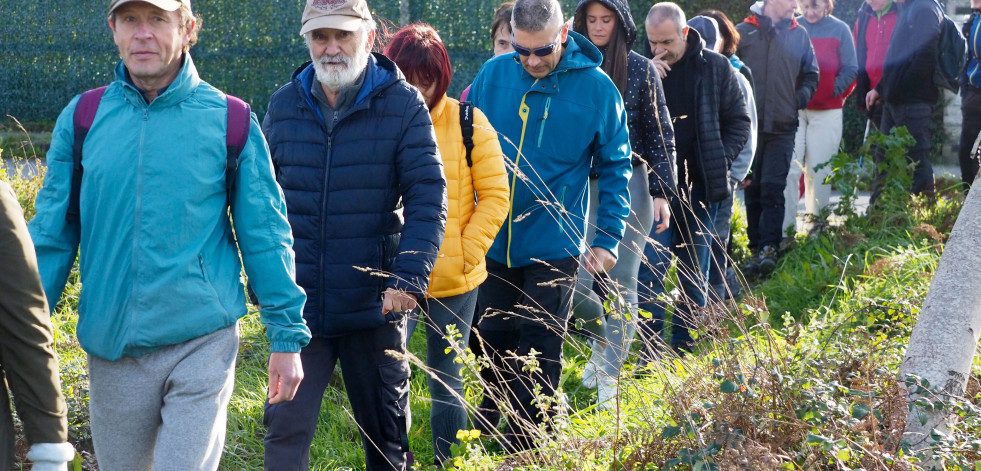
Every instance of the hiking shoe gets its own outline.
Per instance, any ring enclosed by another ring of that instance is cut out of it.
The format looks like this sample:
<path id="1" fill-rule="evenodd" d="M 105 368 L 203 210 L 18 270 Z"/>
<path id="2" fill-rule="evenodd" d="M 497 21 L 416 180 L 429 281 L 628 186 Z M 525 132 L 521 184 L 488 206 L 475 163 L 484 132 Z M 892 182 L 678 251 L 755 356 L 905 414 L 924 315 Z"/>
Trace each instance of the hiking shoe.
<path id="1" fill-rule="evenodd" d="M 617 405 L 617 398 L 619 391 L 616 379 L 605 375 L 597 381 L 598 385 L 597 400 L 597 409 L 611 411 L 616 409 Z"/>
<path id="2" fill-rule="evenodd" d="M 741 293 L 741 286 L 736 271 L 731 267 L 727 267 L 725 275 L 725 283 L 728 288 L 728 292 L 727 294 L 734 298 L 738 297 Z"/>
<path id="3" fill-rule="evenodd" d="M 748 261 L 741 266 L 740 269 L 746 279 L 753 279 L 760 276 L 760 256 L 758 251 L 753 251 Z"/>
<path id="4" fill-rule="evenodd" d="M 759 257 L 759 274 L 763 277 L 768 277 L 775 269 L 777 265 L 778 249 L 770 244 L 761 249 Z"/>
<path id="5" fill-rule="evenodd" d="M 597 387 L 597 375 L 599 368 L 594 358 L 594 355 L 590 355 L 590 358 L 583 370 L 581 383 L 584 388 L 592 389 Z"/>

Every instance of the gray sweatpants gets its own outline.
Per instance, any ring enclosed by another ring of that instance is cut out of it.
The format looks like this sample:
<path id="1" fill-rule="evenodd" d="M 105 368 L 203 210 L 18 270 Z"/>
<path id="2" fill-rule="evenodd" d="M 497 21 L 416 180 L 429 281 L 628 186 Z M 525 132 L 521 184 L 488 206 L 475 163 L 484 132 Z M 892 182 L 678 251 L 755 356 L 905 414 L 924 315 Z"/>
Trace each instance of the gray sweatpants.
<path id="1" fill-rule="evenodd" d="M 627 311 L 606 315 L 603 304 L 592 288 L 593 278 L 581 263 L 573 300 L 573 317 L 584 320 L 587 330 L 605 340 L 604 344 L 594 341 L 592 355 L 604 373 L 612 377 L 617 377 L 629 351 L 636 330 L 638 298 L 637 289 L 637 275 L 647 237 L 653 224 L 653 201 L 648 189 L 647 164 L 634 167 L 634 171 L 629 183 L 631 205 L 625 233 L 619 247 L 617 264 L 607 274 L 614 285 L 607 288 L 620 296 Z M 595 233 L 598 186 L 596 180 L 590 180 L 590 203 L 586 239 L 588 245 Z"/>
<path id="2" fill-rule="evenodd" d="M 100 471 L 192 471 L 217 469 L 224 443 L 228 405 L 234 385 L 235 362 L 238 349 L 238 329 L 235 325 L 180 344 L 169 346 L 140 357 L 108 361 L 89 355 L 88 360 L 90 383 L 90 406 L 92 438 Z"/>

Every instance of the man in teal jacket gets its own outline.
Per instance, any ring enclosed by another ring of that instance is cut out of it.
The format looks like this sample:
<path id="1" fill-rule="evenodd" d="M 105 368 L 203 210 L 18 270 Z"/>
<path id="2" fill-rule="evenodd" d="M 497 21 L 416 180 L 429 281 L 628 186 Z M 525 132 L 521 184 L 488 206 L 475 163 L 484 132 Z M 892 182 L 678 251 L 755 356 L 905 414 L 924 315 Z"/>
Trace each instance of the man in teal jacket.
<path id="1" fill-rule="evenodd" d="M 58 118 L 47 157 L 47 175 L 36 202 L 37 214 L 29 227 L 36 249 L 42 281 L 50 306 L 56 306 L 77 254 L 82 288 L 78 303 L 78 340 L 89 356 L 91 433 L 99 466 L 104 471 L 216 469 L 224 442 L 227 405 L 232 391 L 238 343 L 237 320 L 247 313 L 238 251 L 258 300 L 271 346 L 269 365 L 269 402 L 290 401 L 303 374 L 298 353 L 311 336 L 300 315 L 306 296 L 294 281 L 294 255 L 283 195 L 274 179 L 270 156 L 256 118 L 252 115 L 248 139 L 239 157 L 231 206 L 237 247 L 227 212 L 229 204 L 226 188 L 226 95 L 200 79 L 188 51 L 196 41 L 199 27 L 187 0 L 113 0 L 108 20 L 122 60 L 115 70 L 116 79 L 107 87 L 84 144 L 78 218 L 67 218 L 73 169 L 73 115 L 78 99 L 74 99 Z"/>
<path id="2" fill-rule="evenodd" d="M 617 250 L 629 211 L 628 182 L 632 171 L 626 112 L 617 87 L 601 69 L 602 54 L 589 40 L 569 30 L 563 22 L 560 5 L 554 0 L 517 0 L 511 19 L 513 52 L 489 60 L 474 79 L 469 96 L 497 130 L 507 159 L 511 182 L 510 213 L 487 255 L 489 277 L 480 288 L 478 304 L 483 313 L 477 328 L 495 368 L 484 371 L 486 386 L 477 424 L 488 432 L 500 419 L 499 405 L 506 396 L 510 415 L 505 435 L 510 449 L 531 448 L 536 424 L 544 421 L 536 405 L 536 384 L 545 396 L 554 395 L 561 371 L 561 349 L 580 257 L 592 273 L 607 271 L 616 263 Z M 598 174 L 599 199 L 596 236 L 587 247 L 584 239 L 588 197 L 588 179 L 591 169 Z M 524 362 L 505 352 L 525 356 L 538 351 L 539 370 L 527 373 Z"/>

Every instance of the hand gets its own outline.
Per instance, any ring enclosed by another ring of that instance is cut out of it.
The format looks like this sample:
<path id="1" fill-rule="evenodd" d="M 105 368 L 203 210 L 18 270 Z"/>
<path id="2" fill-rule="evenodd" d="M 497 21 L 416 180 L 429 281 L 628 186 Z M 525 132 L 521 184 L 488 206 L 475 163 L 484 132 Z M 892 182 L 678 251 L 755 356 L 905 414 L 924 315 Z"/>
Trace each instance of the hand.
<path id="1" fill-rule="evenodd" d="M 745 190 L 746 189 L 752 184 L 752 179 L 748 177 L 741 182 L 738 188 L 741 190 Z"/>
<path id="2" fill-rule="evenodd" d="M 273 352 L 269 357 L 268 371 L 269 379 L 268 394 L 269 404 L 273 404 L 286 401 L 291 401 L 294 397 L 297 391 L 299 385 L 303 378 L 303 371 L 299 353 L 281 352 Z"/>
<path id="3" fill-rule="evenodd" d="M 662 58 L 666 55 L 668 51 L 666 50 L 654 55 L 652 62 L 656 68 L 661 79 L 664 79 L 671 68 Z"/>
<path id="4" fill-rule="evenodd" d="M 616 263 L 616 259 L 609 250 L 601 247 L 590 247 L 587 252 L 584 263 L 586 268 L 589 273 L 596 274 L 603 273 L 613 268 Z"/>
<path id="5" fill-rule="evenodd" d="M 869 91 L 865 97 L 865 104 L 867 109 L 871 110 L 875 104 L 881 101 L 879 93 L 874 89 Z"/>
<path id="6" fill-rule="evenodd" d="M 656 225 L 656 229 L 655 233 L 658 234 L 662 233 L 670 227 L 671 212 L 670 211 L 670 204 L 666 198 L 654 198 L 654 221 Z"/>
<path id="7" fill-rule="evenodd" d="M 406 292 L 391 288 L 387 288 L 384 293 L 382 313 L 386 315 L 390 312 L 395 312 L 406 311 L 414 309 L 417 307 L 417 300 L 415 296 Z"/>

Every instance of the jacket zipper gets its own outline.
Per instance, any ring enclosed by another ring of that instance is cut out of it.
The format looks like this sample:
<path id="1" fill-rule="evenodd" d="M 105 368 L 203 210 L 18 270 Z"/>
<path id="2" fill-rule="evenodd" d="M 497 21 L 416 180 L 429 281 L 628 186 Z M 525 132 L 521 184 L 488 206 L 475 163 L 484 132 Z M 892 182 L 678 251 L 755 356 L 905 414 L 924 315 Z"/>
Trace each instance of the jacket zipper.
<path id="1" fill-rule="evenodd" d="M 974 58 L 976 63 L 974 68 L 970 74 L 968 74 L 968 84 L 976 87 L 980 84 L 973 83 L 978 72 L 979 68 L 981 68 L 981 60 L 975 54 Z M 973 39 L 973 46 L 972 50 L 976 53 L 978 49 L 978 34 L 981 33 L 981 20 L 973 19 L 974 23 Z M 978 18 L 976 14 L 974 18 Z"/>
<path id="2" fill-rule="evenodd" d="M 541 148 L 541 143 L 549 110 L 551 100 L 550 96 L 546 98 L 545 109 L 541 121 L 540 130 L 538 136 L 537 143 L 537 147 Z"/>
<path id="3" fill-rule="evenodd" d="M 515 168 L 512 177 L 510 192 L 510 205 L 508 217 L 508 236 L 506 251 L 506 263 L 509 268 L 511 267 L 510 251 L 512 239 L 512 227 L 513 219 L 514 199 L 516 192 L 516 181 L 518 173 L 520 170 L 520 163 L 530 109 L 526 103 L 526 99 L 530 90 L 523 95 L 519 108 L 519 116 L 522 122 L 522 126 L 517 153 L 515 161 Z M 538 82 L 537 78 L 530 88 L 533 88 Z"/>
<path id="4" fill-rule="evenodd" d="M 696 117 L 695 142 L 695 158 L 698 159 L 698 165 L 704 189 L 706 203 L 710 201 L 709 194 L 709 188 L 707 175 L 704 163 L 704 159 L 702 159 L 702 150 L 701 133 L 699 127 L 700 120 L 697 118 L 699 114 L 699 103 L 696 101 L 694 113 Z M 696 95 L 700 96 L 699 91 L 702 85 L 703 73 L 697 73 L 694 86 L 696 91 Z M 701 67 L 700 72 L 704 71 L 706 67 Z M 724 146 L 723 149 L 723 158 L 725 158 L 724 153 Z M 713 82 L 717 83 L 720 81 L 716 80 Z M 721 140 L 721 131 L 720 133 L 720 142 Z M 718 105 L 721 107 L 721 103 Z"/>
<path id="5" fill-rule="evenodd" d="M 321 331 L 325 330 L 323 326 L 325 319 L 324 313 L 325 305 L 325 295 L 327 288 L 326 276 L 324 276 L 325 260 L 326 251 L 323 246 L 326 239 L 326 217 L 329 167 L 332 148 L 332 135 L 326 132 L 326 126 L 320 125 L 327 135 L 327 146 L 324 165 L 323 178 L 321 221 L 321 234 L 320 241 L 321 247 L 318 274 L 320 281 L 320 294 L 318 297 L 318 315 L 321 325 Z"/>
<path id="6" fill-rule="evenodd" d="M 142 219 L 142 206 L 144 163 L 144 148 L 149 116 L 149 108 L 150 104 L 145 104 L 142 111 L 142 128 L 140 133 L 137 172 L 135 215 L 134 220 L 133 259 L 136 271 L 136 281 L 133 285 L 133 291 L 136 299 L 141 299 L 138 292 L 141 285 L 141 277 L 140 249 L 139 251 Z"/>

